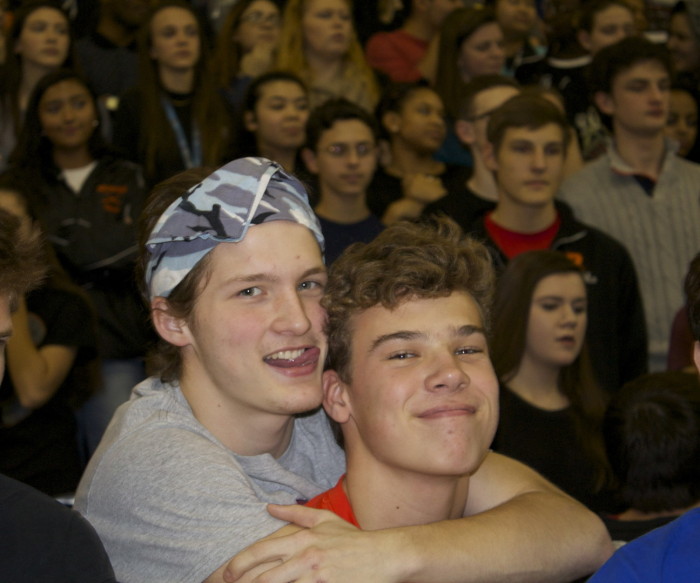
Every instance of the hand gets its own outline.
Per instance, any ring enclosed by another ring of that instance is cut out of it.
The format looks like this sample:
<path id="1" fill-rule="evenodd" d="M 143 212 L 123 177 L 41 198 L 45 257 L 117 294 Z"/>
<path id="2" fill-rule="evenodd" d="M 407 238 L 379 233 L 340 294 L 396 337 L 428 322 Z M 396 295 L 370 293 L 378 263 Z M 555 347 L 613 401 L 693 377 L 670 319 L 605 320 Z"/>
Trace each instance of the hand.
<path id="1" fill-rule="evenodd" d="M 426 205 L 438 200 L 447 194 L 447 191 L 438 177 L 426 174 L 420 174 L 419 173 L 406 175 L 403 179 L 402 185 L 404 196 Z"/>
<path id="2" fill-rule="evenodd" d="M 258 42 L 253 49 L 241 57 L 240 66 L 240 73 L 252 77 L 257 77 L 265 73 L 271 69 L 273 61 L 274 52 L 276 44 L 273 42 Z"/>
<path id="3" fill-rule="evenodd" d="M 293 534 L 259 541 L 235 556 L 229 563 L 224 573 L 226 583 L 243 582 L 286 583 L 292 581 L 301 583 L 323 581 L 338 583 L 362 581 L 372 581 L 376 583 L 393 583 L 401 579 L 397 576 L 389 576 L 390 563 L 388 559 L 392 556 L 385 546 L 386 538 L 381 531 L 361 531 L 329 511 L 315 509 L 297 505 L 288 506 L 268 505 L 268 511 L 275 517 L 305 528 Z M 271 567 L 263 572 L 257 567 L 267 562 Z M 248 577 L 253 569 L 257 575 Z"/>

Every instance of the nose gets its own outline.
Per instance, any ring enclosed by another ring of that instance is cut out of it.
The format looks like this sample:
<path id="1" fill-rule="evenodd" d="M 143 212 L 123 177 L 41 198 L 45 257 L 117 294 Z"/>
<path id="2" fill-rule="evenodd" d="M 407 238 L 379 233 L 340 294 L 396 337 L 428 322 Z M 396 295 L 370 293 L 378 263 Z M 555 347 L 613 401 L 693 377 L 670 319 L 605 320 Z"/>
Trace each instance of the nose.
<path id="1" fill-rule="evenodd" d="M 451 393 L 458 392 L 464 389 L 469 385 L 470 379 L 466 372 L 463 370 L 454 354 L 450 353 L 442 355 L 436 355 L 430 363 L 432 371 L 427 377 L 425 383 L 426 390 L 430 392 L 444 392 Z"/>
<path id="2" fill-rule="evenodd" d="M 307 306 L 300 296 L 295 292 L 280 297 L 274 308 L 275 312 L 272 328 L 275 333 L 296 336 L 301 335 L 307 332 L 311 327 L 311 323 L 307 311 Z"/>
<path id="3" fill-rule="evenodd" d="M 356 147 L 352 146 L 348 148 L 347 159 L 348 164 L 353 166 L 359 164 L 360 156 L 358 152 Z"/>
<path id="4" fill-rule="evenodd" d="M 69 105 L 62 107 L 62 114 L 63 120 L 67 122 L 71 121 L 75 119 L 75 115 L 76 113 L 73 107 Z"/>
<path id="5" fill-rule="evenodd" d="M 561 324 L 567 327 L 575 328 L 578 323 L 580 314 L 576 312 L 572 306 L 566 304 L 562 306 L 561 315 Z"/>
<path id="6" fill-rule="evenodd" d="M 538 171 L 543 171 L 546 167 L 546 158 L 545 154 L 544 149 L 540 148 L 534 148 L 531 159 L 531 165 L 533 170 Z"/>

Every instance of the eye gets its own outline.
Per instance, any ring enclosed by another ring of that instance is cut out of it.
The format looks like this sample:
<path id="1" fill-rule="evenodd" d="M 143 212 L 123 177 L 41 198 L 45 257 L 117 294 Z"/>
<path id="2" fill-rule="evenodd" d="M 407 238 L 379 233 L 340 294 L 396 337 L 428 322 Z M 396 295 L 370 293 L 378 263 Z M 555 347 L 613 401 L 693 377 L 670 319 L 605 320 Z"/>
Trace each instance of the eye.
<path id="1" fill-rule="evenodd" d="M 313 280 L 307 280 L 299 284 L 298 289 L 302 291 L 313 290 L 321 290 L 325 289 L 325 285 L 322 282 Z"/>
<path id="2" fill-rule="evenodd" d="M 407 351 L 398 351 L 400 352 L 391 353 L 393 354 L 389 355 L 388 360 L 405 360 L 411 358 L 415 356 L 415 354 Z"/>
<path id="3" fill-rule="evenodd" d="M 454 352 L 458 355 L 469 355 L 480 354 L 484 352 L 485 351 L 481 348 L 477 347 L 463 347 L 458 349 Z"/>
<path id="4" fill-rule="evenodd" d="M 559 302 L 547 301 L 546 301 L 539 304 L 542 309 L 549 312 L 556 310 L 559 306 Z"/>
<path id="5" fill-rule="evenodd" d="M 251 288 L 246 288 L 238 292 L 236 295 L 242 297 L 254 297 L 259 295 L 263 292 L 260 288 L 256 287 L 249 287 Z"/>

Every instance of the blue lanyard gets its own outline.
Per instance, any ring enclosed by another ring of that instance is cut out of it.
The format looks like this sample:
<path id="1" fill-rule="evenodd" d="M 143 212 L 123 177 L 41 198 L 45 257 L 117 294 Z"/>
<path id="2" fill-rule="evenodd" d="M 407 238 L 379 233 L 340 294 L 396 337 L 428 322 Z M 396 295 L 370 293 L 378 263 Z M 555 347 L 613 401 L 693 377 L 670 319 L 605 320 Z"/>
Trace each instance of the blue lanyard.
<path id="1" fill-rule="evenodd" d="M 178 147 L 186 169 L 202 166 L 202 152 L 200 134 L 199 129 L 193 119 L 192 124 L 192 143 L 191 148 L 188 144 L 186 137 L 179 119 L 172 104 L 166 96 L 162 94 L 161 101 L 166 115 L 175 135 Z"/>

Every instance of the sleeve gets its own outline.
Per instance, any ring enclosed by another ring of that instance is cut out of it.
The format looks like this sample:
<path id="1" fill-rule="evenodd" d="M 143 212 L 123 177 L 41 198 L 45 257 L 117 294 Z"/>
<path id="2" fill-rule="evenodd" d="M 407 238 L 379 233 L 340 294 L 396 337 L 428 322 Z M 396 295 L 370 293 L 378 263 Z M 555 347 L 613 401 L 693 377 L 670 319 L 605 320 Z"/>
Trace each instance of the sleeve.
<path id="1" fill-rule="evenodd" d="M 119 579 L 153 583 L 202 581 L 240 550 L 280 528 L 284 523 L 273 518 L 266 511 L 266 502 L 293 503 L 295 498 L 287 494 L 263 500 L 233 456 L 221 447 L 213 447 L 211 441 L 186 429 L 171 427 L 154 431 L 139 431 L 115 442 L 94 470 L 86 500 L 79 490 L 76 506 L 94 526 L 103 541 Z"/>

